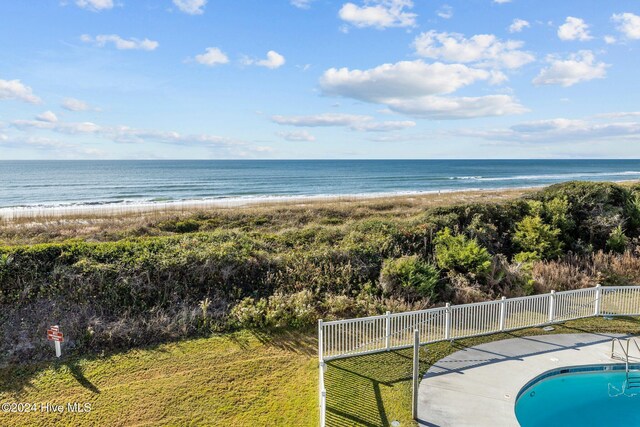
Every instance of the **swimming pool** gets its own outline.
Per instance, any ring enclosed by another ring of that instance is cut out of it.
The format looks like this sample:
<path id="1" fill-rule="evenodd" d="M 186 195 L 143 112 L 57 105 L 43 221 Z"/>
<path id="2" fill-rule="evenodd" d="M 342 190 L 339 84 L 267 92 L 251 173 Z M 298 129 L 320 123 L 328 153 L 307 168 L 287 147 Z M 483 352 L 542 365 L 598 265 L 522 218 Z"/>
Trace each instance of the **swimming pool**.
<path id="1" fill-rule="evenodd" d="M 529 382 L 520 392 L 516 401 L 515 410 L 518 421 L 522 427 L 546 427 L 629 426 L 640 427 L 640 388 L 627 389 L 624 365 L 597 365 L 558 369 L 546 373 Z M 632 369 L 640 369 L 640 366 L 633 366 Z"/>

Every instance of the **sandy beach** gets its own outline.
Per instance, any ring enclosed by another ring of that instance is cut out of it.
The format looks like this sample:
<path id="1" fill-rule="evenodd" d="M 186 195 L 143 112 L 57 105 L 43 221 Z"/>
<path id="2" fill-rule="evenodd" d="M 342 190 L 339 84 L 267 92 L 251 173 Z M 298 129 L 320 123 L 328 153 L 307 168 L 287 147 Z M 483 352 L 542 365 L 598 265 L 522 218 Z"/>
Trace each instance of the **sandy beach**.
<path id="1" fill-rule="evenodd" d="M 124 216 L 178 214 L 221 209 L 249 209 L 275 207 L 279 208 L 290 206 L 311 208 L 325 205 L 360 204 L 387 202 L 400 202 L 418 205 L 433 206 L 455 203 L 464 203 L 476 201 L 493 201 L 512 198 L 534 191 L 541 187 L 524 187 L 520 188 L 481 190 L 452 190 L 398 193 L 382 193 L 337 195 L 253 197 L 178 201 L 172 202 L 143 202 L 137 203 L 64 205 L 56 206 L 33 206 L 0 208 L 0 222 L 8 223 L 68 219 L 124 217 Z"/>

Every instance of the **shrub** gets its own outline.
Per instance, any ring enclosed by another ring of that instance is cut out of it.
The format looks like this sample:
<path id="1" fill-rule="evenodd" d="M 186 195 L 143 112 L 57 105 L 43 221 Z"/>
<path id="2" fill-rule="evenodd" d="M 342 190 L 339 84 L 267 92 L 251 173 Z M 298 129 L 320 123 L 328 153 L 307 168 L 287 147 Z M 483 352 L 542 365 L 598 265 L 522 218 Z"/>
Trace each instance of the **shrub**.
<path id="1" fill-rule="evenodd" d="M 417 256 L 405 256 L 397 259 L 389 259 L 384 262 L 380 277 L 380 283 L 386 294 L 393 295 L 404 296 L 411 300 L 414 300 L 420 297 L 428 298 L 432 301 L 437 301 L 440 291 L 440 273 L 436 267 L 422 260 Z"/>
<path id="2" fill-rule="evenodd" d="M 552 226 L 561 230 L 564 232 L 574 227 L 574 221 L 570 214 L 570 210 L 571 206 L 566 196 L 561 197 L 555 197 L 544 204 L 544 214 Z"/>
<path id="3" fill-rule="evenodd" d="M 451 285 L 451 302 L 454 304 L 465 304 L 486 301 L 490 296 L 482 290 L 480 284 L 471 280 L 468 276 L 452 271 L 450 271 L 447 276 L 448 280 Z"/>
<path id="4" fill-rule="evenodd" d="M 536 194 L 533 198 L 547 203 L 553 199 L 558 198 L 565 199 L 567 203 L 567 213 L 571 218 L 574 224 L 571 235 L 567 235 L 567 241 L 581 241 L 592 245 L 596 250 L 605 248 L 607 240 L 613 228 L 622 223 L 627 227 L 627 231 L 632 234 L 636 233 L 640 224 L 640 207 L 634 194 L 622 186 L 612 183 L 605 183 L 583 182 L 574 181 L 550 186 Z"/>
<path id="5" fill-rule="evenodd" d="M 188 233 L 195 232 L 199 230 L 202 223 L 195 219 L 189 219 L 179 220 L 175 220 L 167 221 L 159 224 L 159 228 L 163 230 L 178 233 Z"/>
<path id="6" fill-rule="evenodd" d="M 549 258 L 557 256 L 561 253 L 562 245 L 558 238 L 561 230 L 543 222 L 541 216 L 527 216 L 516 224 L 516 228 L 513 239 L 516 244 L 525 252 L 533 253 L 540 258 Z"/>
<path id="7" fill-rule="evenodd" d="M 464 273 L 470 272 L 477 275 L 482 274 L 487 272 L 491 265 L 491 256 L 485 248 L 479 245 L 476 239 L 469 239 L 465 236 L 461 234 L 454 235 L 449 228 L 439 231 L 434 239 L 435 245 L 435 255 L 438 266 L 443 269 Z"/>
<path id="8" fill-rule="evenodd" d="M 231 309 L 231 318 L 240 326 L 255 328 L 265 327 L 266 325 L 267 299 L 262 298 L 256 301 L 254 298 L 248 297 L 242 300 Z"/>
<path id="9" fill-rule="evenodd" d="M 284 294 L 278 293 L 273 295 L 268 298 L 262 298 L 258 300 L 251 298 L 246 298 L 239 302 L 231 311 L 231 315 L 235 322 L 236 326 L 254 328 L 281 328 L 292 327 L 301 328 L 306 327 L 314 323 L 318 319 L 315 299 L 310 291 L 305 290 L 292 294 Z"/>
<path id="10" fill-rule="evenodd" d="M 622 253 L 625 251 L 628 246 L 629 240 L 625 234 L 623 230 L 621 225 L 619 225 L 612 230 L 608 239 L 606 243 L 606 247 L 613 252 Z"/>

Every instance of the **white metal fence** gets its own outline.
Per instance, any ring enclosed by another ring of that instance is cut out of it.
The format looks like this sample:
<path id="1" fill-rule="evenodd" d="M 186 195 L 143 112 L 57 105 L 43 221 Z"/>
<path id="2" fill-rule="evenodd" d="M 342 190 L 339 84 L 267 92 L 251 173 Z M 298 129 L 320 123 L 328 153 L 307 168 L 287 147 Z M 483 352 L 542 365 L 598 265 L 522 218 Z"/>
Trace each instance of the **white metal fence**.
<path id="1" fill-rule="evenodd" d="M 640 286 L 598 287 L 515 298 L 453 306 L 448 304 L 444 307 L 416 311 L 375 316 L 326 322 L 320 320 L 318 326 L 320 374 L 319 390 L 320 412 L 320 426 L 324 427 L 326 418 L 326 393 L 324 382 L 325 362 L 329 360 L 411 347 L 413 343 L 414 329 L 420 332 L 420 344 L 425 344 L 538 326 L 558 322 L 595 316 L 640 315 Z"/>

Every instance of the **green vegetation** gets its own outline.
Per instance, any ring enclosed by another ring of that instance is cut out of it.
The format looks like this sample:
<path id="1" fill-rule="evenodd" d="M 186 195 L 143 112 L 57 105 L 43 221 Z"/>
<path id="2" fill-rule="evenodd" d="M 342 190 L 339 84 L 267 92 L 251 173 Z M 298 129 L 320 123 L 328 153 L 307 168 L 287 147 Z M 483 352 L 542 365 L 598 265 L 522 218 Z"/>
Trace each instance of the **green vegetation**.
<path id="1" fill-rule="evenodd" d="M 393 421 L 399 421 L 401 426 L 416 426 L 411 417 L 411 389 L 413 349 L 408 349 L 374 354 L 326 362 L 328 367 L 325 377 L 325 385 L 327 389 L 327 424 L 333 426 L 388 426 Z M 488 342 L 518 337 L 549 334 L 540 328 L 532 328 L 512 332 L 432 344 L 421 347 L 420 360 L 420 373 L 426 372 L 430 366 L 445 356 L 463 349 Z M 618 318 L 608 321 L 601 318 L 590 318 L 554 325 L 555 330 L 550 333 L 619 333 L 640 334 L 640 320 L 635 318 Z"/>
<path id="2" fill-rule="evenodd" d="M 417 255 L 405 256 L 395 259 L 386 260 L 383 265 L 380 277 L 380 285 L 386 294 L 395 295 L 399 294 L 411 300 L 422 298 L 427 298 L 430 300 L 437 300 L 440 292 L 439 285 L 441 283 L 439 270 L 432 265 L 422 260 Z"/>
<path id="3" fill-rule="evenodd" d="M 192 213 L 170 217 L 148 217 L 142 222 L 124 219 L 106 219 L 96 223 L 83 219 L 44 223 L 17 223 L 0 226 L 0 309 L 0 323 L 13 325 L 0 331 L 0 364 L 49 359 L 51 352 L 44 333 L 48 325 L 59 324 L 68 338 L 67 351 L 72 354 L 131 348 L 244 328 L 305 330 L 319 318 L 332 319 L 414 309 L 451 302 L 455 304 L 589 286 L 637 283 L 640 278 L 639 238 L 640 216 L 640 186 L 605 183 L 572 182 L 553 186 L 515 198 L 485 197 L 482 202 L 453 204 L 454 197 L 473 197 L 453 195 L 298 206 L 282 206 Z"/>
<path id="4" fill-rule="evenodd" d="M 486 248 L 480 246 L 476 240 L 467 238 L 464 234 L 452 235 L 451 231 L 447 226 L 445 229 L 438 232 L 435 239 L 435 258 L 439 267 L 443 269 L 465 273 L 466 272 L 478 275 L 486 273 L 490 266 L 492 258 Z"/>
<path id="5" fill-rule="evenodd" d="M 562 243 L 558 240 L 561 230 L 552 226 L 549 224 L 545 224 L 540 216 L 527 216 L 517 223 L 515 232 L 513 238 L 514 242 L 528 255 L 522 257 L 530 260 L 537 259 L 547 259 L 555 257 L 561 253 Z"/>
<path id="6" fill-rule="evenodd" d="M 306 335 L 293 333 L 268 335 L 240 331 L 235 333 L 98 356 L 81 358 L 73 357 L 59 362 L 34 364 L 16 369 L 0 368 L 0 402 L 31 402 L 64 405 L 69 402 L 91 403 L 91 412 L 78 414 L 22 413 L 8 414 L 0 412 L 0 423 L 3 427 L 24 426 L 129 426 L 133 425 L 176 426 L 196 425 L 219 426 L 264 426 L 271 425 L 294 426 L 318 426 L 317 399 L 317 342 Z"/>
<path id="7" fill-rule="evenodd" d="M 317 343 L 313 334 L 289 333 L 265 334 L 238 330 L 238 332 L 110 354 L 69 358 L 51 363 L 40 362 L 17 368 L 0 368 L 0 402 L 48 402 L 58 404 L 70 402 L 91 403 L 92 411 L 84 414 L 0 414 L 0 423 L 6 427 L 27 426 L 160 425 L 211 425 L 254 426 L 258 425 L 313 426 L 318 424 Z M 327 416 L 328 426 L 382 426 L 397 420 L 404 426 L 416 425 L 411 419 L 411 349 L 407 349 L 337 360 L 328 362 L 325 378 L 328 399 Z M 548 333 L 538 327 L 514 332 L 432 344 L 421 348 L 421 371 L 425 372 L 436 361 L 458 350 L 494 340 Z M 640 334 L 640 320 L 628 318 L 609 320 L 590 318 L 558 324 L 552 333 L 612 332 Z"/>

